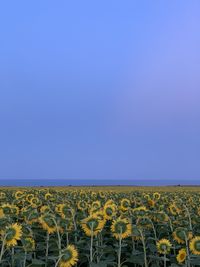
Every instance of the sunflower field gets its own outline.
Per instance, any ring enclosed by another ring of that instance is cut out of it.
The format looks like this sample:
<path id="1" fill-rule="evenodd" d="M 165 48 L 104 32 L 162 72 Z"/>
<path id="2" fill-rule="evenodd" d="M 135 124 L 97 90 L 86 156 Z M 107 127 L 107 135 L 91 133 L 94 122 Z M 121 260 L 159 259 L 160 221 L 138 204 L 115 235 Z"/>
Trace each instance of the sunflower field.
<path id="1" fill-rule="evenodd" d="M 175 267 L 182 266 L 189 267 L 200 266 L 200 190 L 196 188 L 167 187 L 163 188 L 125 187 L 106 187 L 102 188 L 94 187 L 71 187 L 55 188 L 0 188 L 0 267 L 70 267 L 74 266 L 81 267 L 155 267 L 168 266 Z"/>

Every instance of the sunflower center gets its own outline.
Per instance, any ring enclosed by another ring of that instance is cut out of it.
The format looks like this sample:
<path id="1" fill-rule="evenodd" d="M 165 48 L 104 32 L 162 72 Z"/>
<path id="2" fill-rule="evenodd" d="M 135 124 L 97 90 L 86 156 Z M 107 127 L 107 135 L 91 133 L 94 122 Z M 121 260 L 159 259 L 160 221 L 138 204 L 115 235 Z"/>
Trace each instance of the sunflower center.
<path id="1" fill-rule="evenodd" d="M 8 241 L 12 240 L 15 236 L 16 234 L 16 230 L 14 228 L 10 228 L 8 231 L 6 238 L 7 242 Z"/>
<path id="2" fill-rule="evenodd" d="M 195 244 L 195 249 L 198 251 L 200 251 L 200 241 L 197 241 Z"/>
<path id="3" fill-rule="evenodd" d="M 116 233 L 120 234 L 126 232 L 127 227 L 126 223 L 122 222 L 117 222 L 115 226 L 115 229 Z"/>
<path id="4" fill-rule="evenodd" d="M 68 262 L 72 257 L 72 255 L 71 251 L 67 250 L 66 250 L 64 256 L 63 254 L 62 259 L 64 262 Z"/>

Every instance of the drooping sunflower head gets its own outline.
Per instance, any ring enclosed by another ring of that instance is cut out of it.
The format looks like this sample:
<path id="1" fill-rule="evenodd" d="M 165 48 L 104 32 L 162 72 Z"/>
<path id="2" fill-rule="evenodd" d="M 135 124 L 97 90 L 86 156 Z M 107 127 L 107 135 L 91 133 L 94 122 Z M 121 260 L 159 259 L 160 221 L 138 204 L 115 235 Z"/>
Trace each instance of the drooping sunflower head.
<path id="1" fill-rule="evenodd" d="M 15 223 L 13 224 L 12 224 L 6 227 L 5 231 L 4 232 L 5 238 L 5 242 L 8 247 L 17 245 L 17 241 L 20 240 L 20 239 L 22 235 L 22 229 L 21 225 L 20 225 L 16 223 Z"/>
<path id="2" fill-rule="evenodd" d="M 49 193 L 46 193 L 44 197 L 46 199 L 44 200 L 51 201 L 55 200 L 54 196 L 52 195 L 54 194 L 52 194 L 48 192 Z"/>
<path id="3" fill-rule="evenodd" d="M 57 231 L 54 219 L 52 216 L 53 215 L 47 214 L 43 214 L 39 219 L 40 224 L 41 224 L 43 229 L 45 230 L 50 234 L 51 234 Z"/>
<path id="4" fill-rule="evenodd" d="M 61 218 L 59 222 L 59 225 L 61 232 L 70 232 L 73 228 L 73 226 L 72 219 L 62 218 Z"/>
<path id="5" fill-rule="evenodd" d="M 60 214 L 62 218 L 68 218 L 70 217 L 71 219 L 72 213 L 69 205 L 65 204 L 59 204 L 57 205 L 56 206 L 56 211 Z"/>
<path id="6" fill-rule="evenodd" d="M 133 240 L 140 240 L 141 238 L 141 233 L 138 226 L 136 225 L 132 225 L 132 236 Z"/>
<path id="7" fill-rule="evenodd" d="M 12 214 L 12 205 L 8 203 L 6 203 L 1 206 L 1 207 L 3 211 L 3 212 L 5 215 L 9 215 Z"/>
<path id="8" fill-rule="evenodd" d="M 104 218 L 107 220 L 112 220 L 112 219 L 116 214 L 116 212 L 117 208 L 115 204 L 111 205 L 107 204 L 109 205 L 105 205 L 104 208 L 103 213 L 104 211 Z"/>
<path id="9" fill-rule="evenodd" d="M 191 238 L 190 245 L 190 249 L 192 253 L 196 255 L 200 255 L 200 236 L 198 236 L 194 237 L 192 240 Z"/>
<path id="10" fill-rule="evenodd" d="M 4 192 L 0 192 L 0 200 L 2 201 L 6 199 L 6 193 Z"/>
<path id="11" fill-rule="evenodd" d="M 40 212 L 41 213 L 47 213 L 51 211 L 51 208 L 47 205 L 43 205 L 42 207 L 41 205 Z"/>
<path id="12" fill-rule="evenodd" d="M 131 235 L 131 225 L 130 221 L 126 218 L 120 218 L 120 217 L 115 220 L 114 219 L 111 226 L 111 230 L 113 234 L 113 236 L 117 239 L 122 238 L 122 239 L 126 238 Z"/>
<path id="13" fill-rule="evenodd" d="M 145 216 L 143 217 L 139 217 L 136 222 L 136 223 L 139 227 L 143 229 L 147 229 L 152 228 L 152 224 L 150 219 L 148 218 L 150 217 Z"/>
<path id="14" fill-rule="evenodd" d="M 14 194 L 15 199 L 19 199 L 23 198 L 24 192 L 19 190 L 18 192 L 17 190 Z"/>
<path id="15" fill-rule="evenodd" d="M 177 242 L 177 243 L 182 244 L 184 244 L 186 239 L 187 239 L 187 240 L 192 238 L 192 233 L 186 229 L 182 227 L 178 227 L 173 233 L 172 235 L 173 235 L 174 240 L 178 241 Z"/>
<path id="16" fill-rule="evenodd" d="M 160 254 L 167 254 L 169 253 L 172 246 L 172 245 L 168 239 L 162 239 L 160 240 L 156 243 L 157 249 Z"/>
<path id="17" fill-rule="evenodd" d="M 29 209 L 24 211 L 24 214 L 25 220 L 28 224 L 32 224 L 38 221 L 39 215 L 37 209 L 35 209 L 29 208 Z"/>
<path id="18" fill-rule="evenodd" d="M 83 220 L 82 219 L 81 225 L 86 235 L 89 236 L 96 235 L 103 229 L 105 222 L 106 221 L 102 220 L 98 214 L 93 214 L 91 215 Z"/>
<path id="19" fill-rule="evenodd" d="M 25 251 L 34 251 L 35 249 L 35 243 L 34 239 L 30 237 L 25 237 L 27 238 L 23 238 L 22 241 L 23 247 Z"/>
<path id="20" fill-rule="evenodd" d="M 180 214 L 181 211 L 176 204 L 172 204 L 169 206 L 169 210 L 172 215 L 176 215 Z"/>
<path id="21" fill-rule="evenodd" d="M 92 202 L 91 206 L 90 213 L 94 213 L 100 210 L 101 206 L 101 202 L 99 201 L 95 201 L 93 202 Z"/>
<path id="22" fill-rule="evenodd" d="M 126 211 L 130 208 L 131 204 L 130 205 L 130 200 L 126 198 L 124 198 L 121 200 L 120 207 L 122 211 Z"/>
<path id="23" fill-rule="evenodd" d="M 35 207 L 34 208 L 39 206 L 40 205 L 40 201 L 38 197 L 33 197 L 32 199 L 31 197 L 30 203 L 31 207 Z"/>
<path id="24" fill-rule="evenodd" d="M 145 216 L 147 212 L 147 208 L 144 206 L 139 206 L 141 207 L 134 208 L 132 211 L 133 215 L 136 217 L 141 217 Z"/>
<path id="25" fill-rule="evenodd" d="M 158 212 L 155 212 L 153 215 L 153 217 L 154 221 L 159 222 L 167 222 L 169 219 L 168 215 L 164 212 L 162 211 Z"/>
<path id="26" fill-rule="evenodd" d="M 59 262 L 59 267 L 71 267 L 75 265 L 78 261 L 78 252 L 74 245 L 68 245 L 64 251 L 62 251 L 62 255 Z"/>
<path id="27" fill-rule="evenodd" d="M 78 201 L 77 206 L 79 210 L 83 211 L 87 209 L 88 207 L 87 202 L 83 200 L 79 200 L 81 201 Z"/>
<path id="28" fill-rule="evenodd" d="M 178 263 L 182 263 L 186 260 L 187 254 L 186 250 L 187 249 L 183 248 L 181 249 L 180 249 L 176 257 Z"/>

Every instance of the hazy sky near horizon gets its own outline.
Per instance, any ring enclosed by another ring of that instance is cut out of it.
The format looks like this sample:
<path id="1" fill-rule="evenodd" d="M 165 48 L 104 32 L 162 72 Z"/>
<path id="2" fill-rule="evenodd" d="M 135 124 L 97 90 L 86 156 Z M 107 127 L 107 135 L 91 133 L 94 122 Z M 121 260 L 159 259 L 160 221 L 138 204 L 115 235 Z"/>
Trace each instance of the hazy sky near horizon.
<path id="1" fill-rule="evenodd" d="M 52 1 L 48 0 L 22 1 L 1 1 L 0 7 L 0 178 L 39 178 L 144 179 L 200 179 L 200 15 L 200 1 L 131 1 Z"/>

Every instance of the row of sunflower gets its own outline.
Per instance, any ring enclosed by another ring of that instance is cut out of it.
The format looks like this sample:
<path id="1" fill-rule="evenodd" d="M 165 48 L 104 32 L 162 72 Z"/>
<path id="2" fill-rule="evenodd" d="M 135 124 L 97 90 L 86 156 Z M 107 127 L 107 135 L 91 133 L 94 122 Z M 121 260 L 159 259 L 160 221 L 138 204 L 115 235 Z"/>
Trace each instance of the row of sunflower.
<path id="1" fill-rule="evenodd" d="M 31 267 L 43 266 L 70 267 L 74 266 L 109 267 L 114 266 L 121 267 L 138 266 L 150 267 L 169 266 L 173 267 L 180 266 L 200 266 L 200 191 L 189 190 L 185 188 L 174 191 L 169 188 L 165 191 L 156 192 L 152 189 L 138 188 L 130 188 L 130 190 L 102 190 L 97 188 L 93 190 L 86 188 L 75 189 L 71 188 L 61 189 L 46 188 L 40 189 L 24 189 L 18 190 L 13 188 L 7 189 L 0 189 L 0 266 L 5 267 Z"/>

